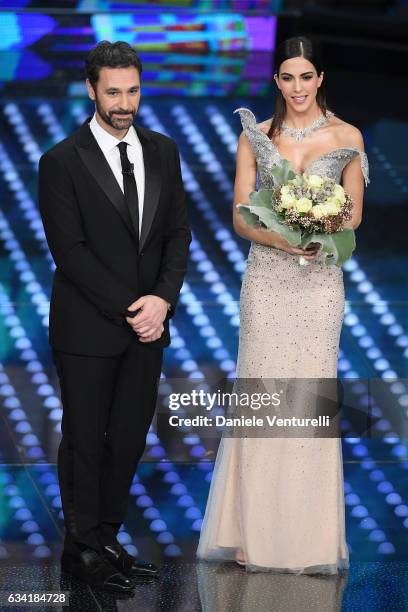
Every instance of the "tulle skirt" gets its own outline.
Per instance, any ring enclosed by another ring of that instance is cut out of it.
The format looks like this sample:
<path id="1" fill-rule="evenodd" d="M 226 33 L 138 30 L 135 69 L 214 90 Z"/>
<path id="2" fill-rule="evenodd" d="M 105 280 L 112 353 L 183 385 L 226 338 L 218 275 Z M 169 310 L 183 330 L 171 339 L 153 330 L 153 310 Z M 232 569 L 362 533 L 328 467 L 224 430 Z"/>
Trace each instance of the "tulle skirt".
<path id="1" fill-rule="evenodd" d="M 260 438 L 223 436 L 221 440 L 216 459 L 197 552 L 198 559 L 218 561 L 234 561 L 237 554 L 244 560 L 247 571 L 275 571 L 279 572 L 335 574 L 349 568 L 349 555 L 345 537 L 345 520 L 341 439 L 337 437 L 323 438 L 266 437 Z M 337 372 L 338 346 L 344 311 L 344 288 L 341 268 L 326 266 L 320 258 L 306 266 L 300 266 L 297 257 L 282 251 L 252 243 L 241 290 L 240 309 L 240 331 L 237 373 L 238 379 L 307 378 L 336 378 Z"/>

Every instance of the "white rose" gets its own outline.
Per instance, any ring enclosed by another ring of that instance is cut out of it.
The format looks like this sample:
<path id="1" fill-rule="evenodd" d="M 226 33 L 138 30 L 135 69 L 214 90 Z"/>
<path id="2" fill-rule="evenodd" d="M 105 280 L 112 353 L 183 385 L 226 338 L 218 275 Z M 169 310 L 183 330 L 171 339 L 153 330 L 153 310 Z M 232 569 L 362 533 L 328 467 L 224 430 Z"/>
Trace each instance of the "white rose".
<path id="1" fill-rule="evenodd" d="M 321 176 L 317 175 L 309 175 L 306 179 L 306 180 L 308 184 L 311 188 L 316 190 L 320 189 L 323 183 L 323 179 Z"/>
<path id="2" fill-rule="evenodd" d="M 280 192 L 281 192 L 281 196 L 289 194 L 291 190 L 289 186 L 288 185 L 284 185 L 283 187 L 282 185 Z"/>
<path id="3" fill-rule="evenodd" d="M 319 219 L 325 216 L 327 216 L 326 206 L 324 205 L 319 204 L 312 207 L 312 215 L 317 219 Z"/>
<path id="4" fill-rule="evenodd" d="M 334 186 L 333 193 L 333 197 L 334 197 L 341 203 L 339 204 L 344 204 L 346 200 L 345 192 L 342 186 L 337 184 Z"/>
<path id="5" fill-rule="evenodd" d="M 336 211 L 336 212 L 332 214 L 337 214 L 340 210 L 342 206 L 342 204 L 338 198 L 334 196 L 330 196 L 332 197 L 327 198 L 324 205 L 332 207 L 330 208 Z"/>
<path id="6" fill-rule="evenodd" d="M 281 207 L 284 208 L 294 208 L 296 205 L 297 200 L 296 199 L 291 193 L 286 193 L 288 194 L 283 194 L 281 197 Z"/>
<path id="7" fill-rule="evenodd" d="M 324 205 L 324 208 L 326 213 L 327 214 L 323 216 L 334 216 L 338 214 L 339 210 L 339 208 L 337 204 L 333 202 L 329 202 Z"/>
<path id="8" fill-rule="evenodd" d="M 305 213 L 311 210 L 313 205 L 311 200 L 307 198 L 303 197 L 298 200 L 297 200 L 295 208 L 299 212 Z"/>

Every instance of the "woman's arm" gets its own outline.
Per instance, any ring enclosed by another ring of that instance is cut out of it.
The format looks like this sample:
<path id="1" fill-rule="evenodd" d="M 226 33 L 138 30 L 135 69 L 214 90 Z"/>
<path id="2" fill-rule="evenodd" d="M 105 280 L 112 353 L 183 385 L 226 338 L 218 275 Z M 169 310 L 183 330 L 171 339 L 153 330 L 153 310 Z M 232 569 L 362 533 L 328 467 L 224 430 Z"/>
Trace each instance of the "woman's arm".
<path id="1" fill-rule="evenodd" d="M 352 161 L 347 164 L 343 171 L 342 178 L 343 189 L 352 197 L 353 203 L 352 219 L 345 224 L 345 228 L 357 229 L 362 220 L 363 201 L 364 191 L 364 178 L 361 167 L 361 159 L 358 154 Z M 357 147 L 360 151 L 364 151 L 364 142 L 360 131 L 356 128 L 352 127 L 348 141 L 351 141 L 351 145 Z"/>
<path id="2" fill-rule="evenodd" d="M 266 229 L 260 226 L 254 227 L 248 226 L 244 220 L 243 216 L 238 211 L 237 204 L 247 204 L 249 200 L 249 194 L 256 189 L 256 161 L 250 144 L 244 132 L 239 137 L 236 162 L 236 173 L 234 189 L 233 220 L 233 226 L 236 233 L 241 237 L 260 244 L 284 250 L 292 254 L 302 255 L 307 259 L 313 259 L 317 251 L 313 246 L 303 249 L 293 247 L 277 233 Z"/>
<path id="3" fill-rule="evenodd" d="M 271 232 L 261 227 L 252 227 L 247 225 L 243 217 L 238 210 L 237 204 L 247 204 L 249 201 L 249 194 L 256 189 L 256 161 L 250 144 L 244 132 L 242 132 L 239 139 L 238 144 L 236 162 L 236 174 L 234 188 L 233 217 L 233 226 L 236 233 L 243 238 L 269 246 L 274 246 L 274 239 L 278 236 L 275 232 Z"/>

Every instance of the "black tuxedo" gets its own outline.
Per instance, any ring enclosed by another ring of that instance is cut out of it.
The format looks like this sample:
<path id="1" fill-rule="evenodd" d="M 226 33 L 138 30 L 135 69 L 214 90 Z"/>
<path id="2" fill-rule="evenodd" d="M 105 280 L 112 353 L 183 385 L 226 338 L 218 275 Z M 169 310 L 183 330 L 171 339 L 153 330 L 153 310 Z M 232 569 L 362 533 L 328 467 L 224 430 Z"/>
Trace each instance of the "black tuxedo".
<path id="1" fill-rule="evenodd" d="M 135 335 L 124 317 L 128 306 L 142 295 L 153 294 L 160 296 L 173 306 L 166 320 L 164 334 L 152 344 L 161 348 L 170 344 L 168 320 L 174 311 L 186 269 L 186 260 L 190 238 L 178 152 L 175 142 L 163 135 L 135 125 L 142 146 L 145 169 L 145 194 L 140 242 L 133 226 L 123 193 L 104 155 L 86 122 L 72 135 L 58 144 L 42 156 L 39 167 L 39 203 L 47 240 L 56 265 L 50 308 L 50 344 L 54 349 L 79 354 L 105 356 L 120 353 Z"/>
<path id="2" fill-rule="evenodd" d="M 126 512 L 129 487 L 145 445 L 145 440 L 153 415 L 162 361 L 162 349 L 169 344 L 169 319 L 174 313 L 185 273 L 190 237 L 178 151 L 173 139 L 135 125 L 142 147 L 145 170 L 145 192 L 140 240 L 121 189 L 104 155 L 92 133 L 87 121 L 75 133 L 55 146 L 41 157 L 39 167 L 39 205 L 48 244 L 56 265 L 50 307 L 49 338 L 60 381 L 63 408 L 62 437 L 58 458 L 59 474 L 66 532 L 66 548 L 73 552 L 88 545 L 97 549 L 100 543 L 112 543 Z M 128 306 L 147 293 L 159 296 L 171 304 L 161 338 L 152 343 L 142 343 L 125 319 Z"/>

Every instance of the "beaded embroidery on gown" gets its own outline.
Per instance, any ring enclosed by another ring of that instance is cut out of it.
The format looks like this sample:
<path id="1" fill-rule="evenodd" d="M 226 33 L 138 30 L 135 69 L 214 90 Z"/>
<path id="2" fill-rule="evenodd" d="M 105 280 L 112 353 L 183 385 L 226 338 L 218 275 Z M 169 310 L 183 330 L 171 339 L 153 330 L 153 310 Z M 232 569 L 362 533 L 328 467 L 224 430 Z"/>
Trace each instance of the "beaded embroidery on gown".
<path id="1" fill-rule="evenodd" d="M 345 538 L 345 518 L 341 438 L 240 438 L 223 436 L 219 445 L 197 552 L 198 559 L 225 561 L 234 560 L 237 551 L 244 559 L 248 571 L 267 571 L 334 574 L 349 568 L 349 554 Z M 343 271 L 336 266 L 326 266 L 321 253 L 305 267 L 298 264 L 298 256 L 253 242 L 250 248 L 240 296 L 240 329 L 236 379 L 266 378 L 336 378 L 339 342 L 344 310 Z M 249 109 L 241 108 L 233 112 L 239 112 L 244 131 L 253 149 L 257 164 L 259 188 L 271 188 L 272 182 L 268 171 L 282 159 L 278 150 L 265 133 L 257 126 L 255 117 Z M 343 169 L 353 158 L 359 155 L 365 183 L 369 183 L 367 158 L 364 152 L 354 147 L 341 147 L 323 155 L 312 161 L 306 169 L 308 173 L 328 176 L 340 183 Z"/>

